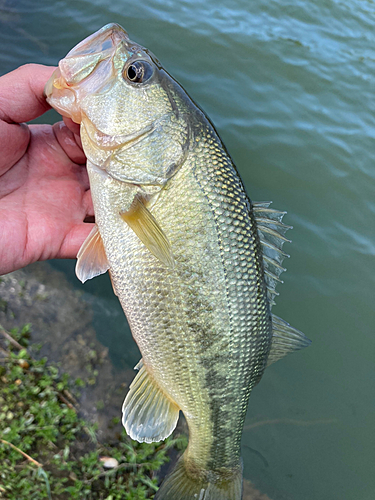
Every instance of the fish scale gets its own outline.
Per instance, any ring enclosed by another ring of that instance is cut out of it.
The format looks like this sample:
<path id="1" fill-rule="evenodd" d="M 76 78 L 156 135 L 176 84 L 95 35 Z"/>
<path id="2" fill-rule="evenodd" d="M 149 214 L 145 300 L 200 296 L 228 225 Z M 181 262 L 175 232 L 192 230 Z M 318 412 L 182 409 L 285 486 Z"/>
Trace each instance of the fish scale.
<path id="1" fill-rule="evenodd" d="M 261 260 L 254 257 L 260 245 L 254 222 L 251 228 L 250 205 L 234 167 L 222 148 L 209 124 L 205 123 L 201 131 L 202 136 L 178 173 L 174 176 L 168 189 L 162 192 L 151 210 L 157 220 L 163 220 L 163 228 L 171 244 L 177 265 L 173 270 L 167 268 L 153 257 L 113 210 L 111 195 L 105 203 L 102 185 L 91 180 L 93 200 L 102 207 L 101 213 L 105 214 L 103 223 L 99 215 L 97 221 L 111 267 L 112 280 L 143 356 L 144 363 L 157 381 L 185 413 L 190 432 L 189 456 L 210 470 L 239 465 L 239 443 L 247 401 L 250 391 L 263 372 L 271 340 L 271 321 L 264 296 L 265 292 Z M 210 428 L 211 436 L 209 446 L 206 437 L 202 442 L 199 427 Z M 187 374 L 181 377 L 182 383 L 176 386 L 176 373 L 179 369 Z M 108 222 L 108 215 L 112 209 L 113 221 Z M 241 404 L 234 409 L 232 403 L 240 400 Z M 243 234 L 244 238 L 239 241 L 236 234 Z M 190 252 L 186 252 L 186 241 L 190 246 Z M 185 275 L 194 277 L 186 282 Z"/>
<path id="2" fill-rule="evenodd" d="M 81 138 L 86 157 L 96 224 L 78 254 L 76 274 L 83 281 L 109 270 L 115 292 L 119 298 L 143 358 L 135 368 L 139 369 L 123 404 L 123 424 L 132 439 L 149 442 L 165 439 L 175 428 L 180 410 L 184 413 L 189 429 L 189 446 L 155 496 L 155 500 L 241 500 L 242 468 L 240 456 L 240 441 L 250 393 L 261 378 L 267 364 L 310 344 L 304 335 L 270 312 L 277 282 L 282 271 L 284 234 L 288 228 L 281 221 L 284 213 L 271 209 L 268 202 L 251 204 L 232 161 L 209 120 L 149 51 L 131 41 L 121 27 L 112 23 L 84 40 L 64 58 L 46 86 L 47 100 L 53 107 L 81 124 Z"/>

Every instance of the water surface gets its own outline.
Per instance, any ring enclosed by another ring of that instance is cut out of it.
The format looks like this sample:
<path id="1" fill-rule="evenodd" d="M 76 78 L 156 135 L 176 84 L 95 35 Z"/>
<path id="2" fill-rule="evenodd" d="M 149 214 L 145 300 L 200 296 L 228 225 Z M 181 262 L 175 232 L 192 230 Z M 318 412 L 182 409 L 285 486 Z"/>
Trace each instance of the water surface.
<path id="1" fill-rule="evenodd" d="M 143 0 L 136 2 L 113 0 L 4 1 L 0 3 L 0 74 L 5 73 L 24 63 L 33 62 L 54 65 L 79 41 L 108 22 L 119 22 L 136 41 L 150 48 L 169 71 L 210 116 L 233 157 L 252 200 L 273 200 L 274 207 L 288 211 L 285 221 L 295 227 L 289 234 L 294 242 L 284 248 L 291 254 L 274 312 L 313 339 L 312 347 L 281 361 L 269 368 L 251 397 L 243 439 L 244 475 L 274 500 L 369 500 L 375 497 L 374 465 L 375 461 L 374 305 L 375 293 L 374 259 L 375 255 L 375 101 L 374 97 L 375 53 L 375 3 L 370 0 L 279 0 L 253 1 L 243 0 L 199 1 Z M 62 261 L 56 263 L 95 306 L 97 337 L 109 347 L 113 362 L 118 366 L 137 364 L 139 356 L 107 277 L 100 277 L 82 286 L 74 276 L 74 262 Z M 49 114 L 48 120 L 55 120 L 57 115 Z"/>

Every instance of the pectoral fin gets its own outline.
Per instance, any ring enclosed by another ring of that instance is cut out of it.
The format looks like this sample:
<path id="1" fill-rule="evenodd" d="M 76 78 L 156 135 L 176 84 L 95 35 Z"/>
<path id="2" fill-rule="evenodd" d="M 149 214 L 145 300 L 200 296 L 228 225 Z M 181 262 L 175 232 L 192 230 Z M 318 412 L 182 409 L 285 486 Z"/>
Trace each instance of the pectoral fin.
<path id="1" fill-rule="evenodd" d="M 131 438 L 141 442 L 145 442 L 149 443 L 164 440 L 172 433 L 177 424 L 179 413 L 179 409 L 176 405 L 159 387 L 147 372 L 142 361 L 136 367 L 140 370 L 130 386 L 130 390 L 125 399 L 123 406 L 123 424 L 127 433 Z"/>
<path id="2" fill-rule="evenodd" d="M 287 355 L 287 354 L 309 346 L 311 342 L 302 332 L 292 327 L 286 322 L 280 318 L 272 314 L 272 327 L 273 333 L 271 349 L 269 355 L 267 365 L 268 366 Z"/>
<path id="3" fill-rule="evenodd" d="M 156 220 L 140 199 L 136 196 L 129 211 L 120 213 L 121 217 L 129 226 L 144 244 L 152 254 L 168 267 L 174 267 L 174 259 L 171 250 L 170 244 L 166 236 Z"/>
<path id="4" fill-rule="evenodd" d="M 89 279 L 105 273 L 110 267 L 107 260 L 101 236 L 96 225 L 95 225 L 90 233 L 82 245 L 77 255 L 76 274 L 79 280 L 83 283 Z"/>

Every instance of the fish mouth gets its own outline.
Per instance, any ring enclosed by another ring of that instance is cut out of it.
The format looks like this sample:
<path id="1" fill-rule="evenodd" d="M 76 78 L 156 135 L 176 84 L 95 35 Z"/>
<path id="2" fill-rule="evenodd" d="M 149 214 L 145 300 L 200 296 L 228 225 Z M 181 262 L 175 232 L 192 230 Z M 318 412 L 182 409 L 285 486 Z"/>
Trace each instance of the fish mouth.
<path id="1" fill-rule="evenodd" d="M 86 38 L 74 47 L 70 51 L 64 59 L 73 57 L 73 58 L 95 54 L 105 54 L 113 52 L 118 45 L 125 40 L 128 41 L 129 37 L 126 31 L 118 24 L 114 23 L 110 23 L 100 29 Z"/>
<path id="2" fill-rule="evenodd" d="M 44 93 L 47 99 L 51 98 L 54 89 L 70 92 L 97 68 L 100 63 L 104 61 L 112 58 L 122 44 L 130 41 L 127 33 L 119 24 L 112 23 L 105 26 L 85 39 L 73 48 L 59 63 L 59 65 L 50 78 L 45 86 Z"/>

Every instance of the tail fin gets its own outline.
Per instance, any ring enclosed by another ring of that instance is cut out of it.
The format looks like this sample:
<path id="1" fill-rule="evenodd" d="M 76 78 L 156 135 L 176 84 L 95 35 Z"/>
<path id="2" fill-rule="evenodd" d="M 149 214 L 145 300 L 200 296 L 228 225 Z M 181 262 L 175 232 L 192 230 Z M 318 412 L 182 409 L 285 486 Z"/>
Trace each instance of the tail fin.
<path id="1" fill-rule="evenodd" d="M 238 469 L 229 475 L 227 473 L 223 478 L 218 477 L 210 482 L 210 472 L 205 479 L 200 478 L 198 470 L 188 474 L 184 457 L 182 456 L 170 474 L 168 474 L 154 498 L 154 500 L 241 500 L 242 496 L 242 465 L 239 465 Z M 217 475 L 212 472 L 213 479 Z"/>

